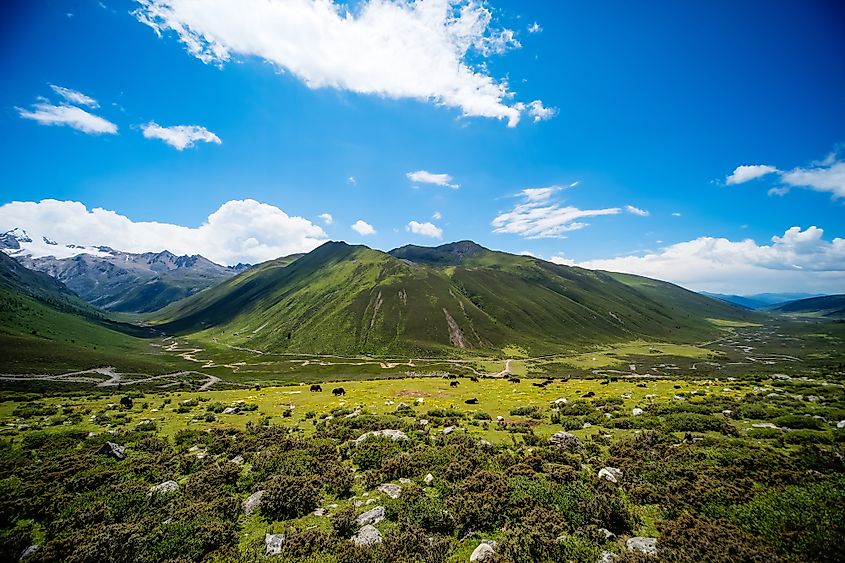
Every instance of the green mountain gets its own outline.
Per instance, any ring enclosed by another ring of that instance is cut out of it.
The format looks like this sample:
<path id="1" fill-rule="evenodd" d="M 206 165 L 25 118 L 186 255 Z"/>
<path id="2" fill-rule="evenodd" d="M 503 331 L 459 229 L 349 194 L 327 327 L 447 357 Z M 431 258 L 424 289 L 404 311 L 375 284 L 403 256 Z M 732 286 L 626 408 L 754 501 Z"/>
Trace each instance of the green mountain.
<path id="1" fill-rule="evenodd" d="M 29 270 L 0 251 L 0 364 L 3 372 L 40 374 L 87 367 L 112 365 L 129 370 L 159 371 L 163 370 L 162 359 L 154 356 L 147 340 L 139 337 L 151 335 L 149 329 L 142 328 L 110 321 L 48 274 Z"/>
<path id="2" fill-rule="evenodd" d="M 783 304 L 773 309 L 773 311 L 792 314 L 803 314 L 833 318 L 845 318 L 845 294 L 839 294 L 796 300 Z"/>
<path id="3" fill-rule="evenodd" d="M 533 258 L 492 251 L 466 240 L 433 248 L 406 246 L 387 253 L 337 242 L 328 243 L 293 261 L 272 261 L 255 267 L 210 289 L 172 304 L 149 318 L 168 334 L 190 334 L 226 344 L 276 352 L 326 353 L 419 354 L 498 351 L 507 346 L 518 346 L 535 355 L 600 343 L 644 338 L 686 342 L 708 339 L 719 330 L 707 318 L 745 320 L 754 314 L 661 281 L 557 265 Z"/>

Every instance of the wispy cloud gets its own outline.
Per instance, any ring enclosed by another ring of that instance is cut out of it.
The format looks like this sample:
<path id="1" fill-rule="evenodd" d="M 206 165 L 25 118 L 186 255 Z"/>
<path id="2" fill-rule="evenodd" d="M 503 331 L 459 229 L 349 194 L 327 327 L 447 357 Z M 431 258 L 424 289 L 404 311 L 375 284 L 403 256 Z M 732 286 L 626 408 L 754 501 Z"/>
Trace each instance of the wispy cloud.
<path id="1" fill-rule="evenodd" d="M 461 185 L 454 183 L 451 175 L 443 173 L 434 173 L 424 170 L 415 171 L 406 173 L 406 177 L 415 183 L 421 183 L 437 185 L 454 189 L 458 189 Z"/>
<path id="2" fill-rule="evenodd" d="M 150 122 L 142 126 L 143 136 L 150 139 L 158 139 L 175 148 L 180 151 L 195 146 L 197 142 L 202 142 L 218 144 L 222 143 L 219 137 L 204 127 L 196 125 L 181 125 L 165 127 L 161 126 L 154 122 Z"/>
<path id="3" fill-rule="evenodd" d="M 774 173 L 783 185 L 773 187 L 768 191 L 769 195 L 784 195 L 793 187 L 831 193 L 834 199 L 845 198 L 845 161 L 840 156 L 838 151 L 833 151 L 823 159 L 805 167 L 797 167 L 790 170 L 782 170 L 770 165 L 745 165 L 737 167 L 731 175 L 726 179 L 726 184 L 738 184 L 750 181 Z"/>
<path id="4" fill-rule="evenodd" d="M 551 201 L 554 194 L 563 188 L 557 185 L 544 188 L 527 188 L 518 193 L 524 200 L 509 211 L 500 213 L 492 221 L 493 232 L 516 234 L 528 239 L 551 238 L 564 238 L 565 233 L 587 227 L 589 224 L 580 220 L 587 218 L 621 213 L 620 207 L 583 210 L 573 206 L 566 206 Z"/>
<path id="5" fill-rule="evenodd" d="M 360 219 L 351 225 L 351 228 L 361 236 L 367 236 L 372 235 L 377 233 L 373 226 L 368 223 Z"/>
<path id="6" fill-rule="evenodd" d="M 650 212 L 646 210 L 630 205 L 625 205 L 625 209 L 628 213 L 639 216 L 644 217 L 649 216 Z"/>
<path id="7" fill-rule="evenodd" d="M 412 233 L 424 236 L 438 239 L 442 238 L 443 233 L 442 229 L 430 222 L 421 223 L 416 221 L 411 221 L 406 225 L 406 230 Z"/>
<path id="8" fill-rule="evenodd" d="M 529 33 L 539 33 L 543 31 L 542 27 L 535 21 L 528 28 Z"/>
<path id="9" fill-rule="evenodd" d="M 222 65 L 236 56 L 261 58 L 299 78 L 310 88 L 328 87 L 392 98 L 410 98 L 460 109 L 464 116 L 488 117 L 506 120 L 509 126 L 516 126 L 525 107 L 512 102 L 515 94 L 506 81 L 491 76 L 486 65 L 474 63 L 474 55 L 490 56 L 521 47 L 512 30 L 492 27 L 493 14 L 486 3 L 460 0 L 422 0 L 415 2 L 390 2 L 379 0 L 361 0 L 352 11 L 343 3 L 330 0 L 308 1 L 224 0 L 201 2 L 193 0 L 136 0 L 140 6 L 133 15 L 160 35 L 174 32 L 190 54 L 204 62 Z"/>
<path id="10" fill-rule="evenodd" d="M 97 101 L 91 97 L 86 95 L 79 91 L 56 85 L 51 85 L 51 89 L 71 104 L 80 105 L 84 105 L 94 109 L 99 108 L 99 105 Z"/>
<path id="11" fill-rule="evenodd" d="M 35 103 L 31 110 L 16 108 L 21 118 L 32 120 L 42 125 L 65 126 L 90 134 L 115 134 L 119 131 L 117 125 L 101 117 L 88 112 L 76 106 L 64 105 L 54 105 L 47 103 Z"/>

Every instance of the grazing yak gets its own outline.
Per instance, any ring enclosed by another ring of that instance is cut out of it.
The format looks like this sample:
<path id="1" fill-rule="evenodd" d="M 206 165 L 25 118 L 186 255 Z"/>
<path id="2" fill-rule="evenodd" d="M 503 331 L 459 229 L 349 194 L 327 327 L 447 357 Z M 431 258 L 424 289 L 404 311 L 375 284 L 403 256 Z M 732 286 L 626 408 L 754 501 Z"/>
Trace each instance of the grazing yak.
<path id="1" fill-rule="evenodd" d="M 479 381 L 478 377 L 474 376 L 471 376 L 470 379 L 473 382 L 477 382 Z"/>
<path id="2" fill-rule="evenodd" d="M 511 384 L 512 383 L 516 383 L 517 384 L 521 382 L 522 381 L 518 378 L 514 378 L 516 377 L 510 379 Z"/>
<path id="3" fill-rule="evenodd" d="M 584 398 L 588 398 L 596 396 L 594 395 L 596 394 L 592 391 L 590 391 L 588 392 L 581 397 Z"/>
<path id="4" fill-rule="evenodd" d="M 332 390 L 333 395 L 338 396 L 345 395 L 345 389 L 342 387 L 337 387 Z"/>
<path id="5" fill-rule="evenodd" d="M 310 391 L 313 392 L 322 392 L 323 390 L 320 384 L 312 384 L 310 387 Z"/>
<path id="6" fill-rule="evenodd" d="M 459 382 L 457 381 L 451 381 L 450 383 L 450 387 L 457 387 L 459 384 Z"/>
<path id="7" fill-rule="evenodd" d="M 129 409 L 131 409 L 132 408 L 134 404 L 133 400 L 129 397 L 124 396 L 120 399 L 120 403 L 122 407 Z"/>
<path id="8" fill-rule="evenodd" d="M 476 398 L 466 399 L 465 402 L 466 404 L 473 405 L 478 404 L 478 399 Z"/>

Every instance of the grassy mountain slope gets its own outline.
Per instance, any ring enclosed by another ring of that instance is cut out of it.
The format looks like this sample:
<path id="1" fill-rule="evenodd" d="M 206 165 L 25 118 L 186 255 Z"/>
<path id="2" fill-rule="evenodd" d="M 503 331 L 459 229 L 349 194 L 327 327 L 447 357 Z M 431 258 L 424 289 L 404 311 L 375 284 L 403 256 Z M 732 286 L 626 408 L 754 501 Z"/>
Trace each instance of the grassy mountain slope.
<path id="1" fill-rule="evenodd" d="M 0 252 L 0 373 L 45 373 L 110 365 L 123 369 L 159 372 L 166 368 L 163 359 L 153 354 L 147 340 L 137 337 L 148 334 L 148 330 L 111 322 L 71 292 L 60 282 L 46 274 L 29 270 L 10 257 Z"/>
<path id="2" fill-rule="evenodd" d="M 798 300 L 789 302 L 772 309 L 777 312 L 786 313 L 806 314 L 834 318 L 845 318 L 845 294 L 839 294 Z"/>
<path id="3" fill-rule="evenodd" d="M 537 259 L 491 251 L 468 241 L 434 248 L 407 246 L 388 253 L 342 243 L 328 243 L 291 263 L 268 262 L 201 293 L 168 306 L 150 317 L 167 333 L 192 334 L 227 344 L 281 352 L 400 354 L 500 350 L 506 346 L 519 346 L 532 353 L 551 353 L 569 347 L 642 338 L 682 341 L 704 340 L 718 331 L 706 318 L 744 319 L 746 312 L 660 281 L 651 286 L 635 276 L 626 281 L 607 273 L 557 265 Z"/>

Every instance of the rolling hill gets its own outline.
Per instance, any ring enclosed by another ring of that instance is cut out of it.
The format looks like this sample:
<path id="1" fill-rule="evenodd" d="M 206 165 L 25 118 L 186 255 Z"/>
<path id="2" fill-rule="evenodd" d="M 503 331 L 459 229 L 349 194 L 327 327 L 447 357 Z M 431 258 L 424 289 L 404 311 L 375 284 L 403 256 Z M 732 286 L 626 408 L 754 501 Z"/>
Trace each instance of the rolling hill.
<path id="1" fill-rule="evenodd" d="M 819 316 L 833 318 L 845 318 L 845 294 L 838 294 L 797 300 L 786 303 L 774 308 L 773 311 L 791 314 L 799 314 Z"/>
<path id="2" fill-rule="evenodd" d="M 499 351 L 506 346 L 518 346 L 535 355 L 607 342 L 646 338 L 685 342 L 705 340 L 718 332 L 708 318 L 747 320 L 754 314 L 664 282 L 559 265 L 529 257 L 491 251 L 467 240 L 437 247 L 404 246 L 388 253 L 332 241 L 297 259 L 266 262 L 201 293 L 172 304 L 148 317 L 163 331 L 173 334 L 194 334 L 197 338 L 266 351 L 309 353 L 419 354 Z"/>
<path id="3" fill-rule="evenodd" d="M 770 308 L 791 301 L 822 296 L 819 294 L 797 293 L 764 293 L 748 295 L 735 295 L 701 292 L 704 295 L 744 307 L 757 310 Z"/>

